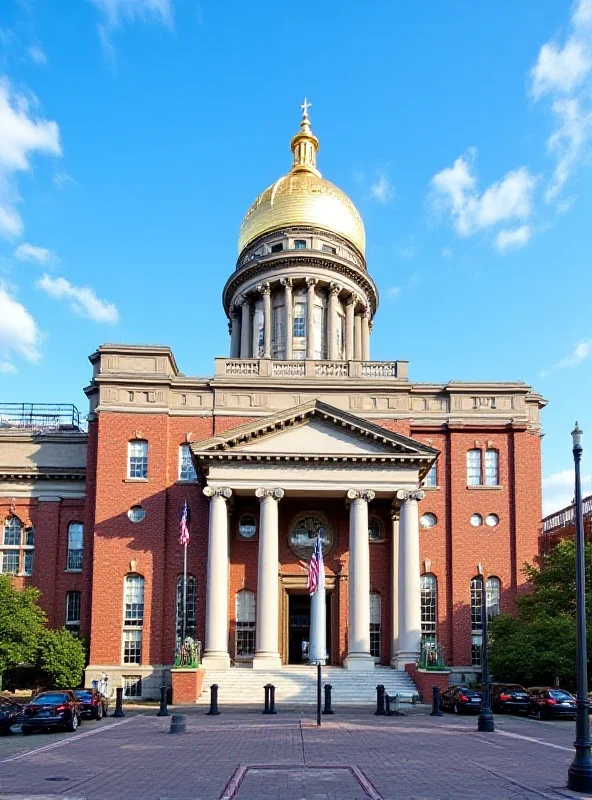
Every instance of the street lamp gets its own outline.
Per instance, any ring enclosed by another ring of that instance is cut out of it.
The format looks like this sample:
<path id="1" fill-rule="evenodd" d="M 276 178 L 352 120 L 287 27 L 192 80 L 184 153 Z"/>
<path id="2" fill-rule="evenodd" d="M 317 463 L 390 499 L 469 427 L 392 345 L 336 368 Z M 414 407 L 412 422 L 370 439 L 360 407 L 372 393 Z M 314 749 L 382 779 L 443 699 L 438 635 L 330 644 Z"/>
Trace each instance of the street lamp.
<path id="1" fill-rule="evenodd" d="M 585 585 L 584 535 L 580 464 L 583 450 L 582 443 L 582 433 L 577 423 L 572 433 L 575 474 L 575 530 L 576 552 L 576 607 L 577 629 L 577 707 L 575 751 L 575 757 L 568 771 L 568 788 L 577 792 L 592 793 L 592 765 L 591 744 L 589 728 L 589 703 L 588 696 Z"/>
<path id="2" fill-rule="evenodd" d="M 482 639 L 482 656 L 481 660 L 482 672 L 482 700 L 478 720 L 478 731 L 483 732 L 494 732 L 494 720 L 490 705 L 490 695 L 491 689 L 488 662 L 488 623 L 486 579 L 482 574 L 481 597 Z"/>

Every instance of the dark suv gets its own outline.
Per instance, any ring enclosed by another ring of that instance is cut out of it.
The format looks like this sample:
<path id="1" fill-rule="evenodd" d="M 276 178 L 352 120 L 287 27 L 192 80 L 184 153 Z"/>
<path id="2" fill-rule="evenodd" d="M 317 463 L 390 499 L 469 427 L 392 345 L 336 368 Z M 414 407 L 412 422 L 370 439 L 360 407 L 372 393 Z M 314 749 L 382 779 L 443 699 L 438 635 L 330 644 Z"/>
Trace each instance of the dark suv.
<path id="1" fill-rule="evenodd" d="M 36 729 L 55 727 L 74 732 L 77 728 L 81 721 L 81 715 L 80 704 L 72 691 L 68 690 L 57 690 L 53 691 L 41 692 L 24 707 L 24 716 L 22 724 L 22 731 L 24 735 L 29 735 Z"/>
<path id="2" fill-rule="evenodd" d="M 502 683 L 493 683 L 491 689 L 491 708 L 494 713 L 503 713 L 507 712 L 528 713 L 531 707 L 531 701 L 527 691 L 524 687 L 518 684 Z"/>

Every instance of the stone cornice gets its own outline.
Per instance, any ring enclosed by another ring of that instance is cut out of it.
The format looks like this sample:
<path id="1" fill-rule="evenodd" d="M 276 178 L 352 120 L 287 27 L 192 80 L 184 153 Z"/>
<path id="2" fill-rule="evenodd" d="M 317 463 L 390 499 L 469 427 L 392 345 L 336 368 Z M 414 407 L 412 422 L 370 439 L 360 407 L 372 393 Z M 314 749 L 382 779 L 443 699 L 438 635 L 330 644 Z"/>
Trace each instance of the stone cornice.
<path id="1" fill-rule="evenodd" d="M 54 467 L 40 468 L 14 467 L 2 467 L 0 470 L 0 478 L 12 480 L 78 480 L 76 481 L 84 480 L 86 476 L 86 468 L 67 468 Z"/>

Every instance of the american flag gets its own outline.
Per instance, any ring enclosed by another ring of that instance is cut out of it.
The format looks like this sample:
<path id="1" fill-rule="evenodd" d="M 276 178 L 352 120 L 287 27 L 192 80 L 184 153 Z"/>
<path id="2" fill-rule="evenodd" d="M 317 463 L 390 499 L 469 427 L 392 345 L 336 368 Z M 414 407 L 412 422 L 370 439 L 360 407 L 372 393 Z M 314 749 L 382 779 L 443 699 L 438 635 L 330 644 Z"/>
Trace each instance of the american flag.
<path id="1" fill-rule="evenodd" d="M 308 589 L 311 596 L 316 593 L 319 588 L 319 578 L 321 574 L 324 574 L 323 563 L 322 542 L 320 532 L 317 536 L 313 552 L 310 561 L 308 572 Z"/>
<path id="2" fill-rule="evenodd" d="M 190 540 L 188 524 L 189 520 L 189 511 L 187 501 L 185 501 L 182 514 L 180 524 L 180 534 L 179 543 L 182 545 L 188 545 Z"/>

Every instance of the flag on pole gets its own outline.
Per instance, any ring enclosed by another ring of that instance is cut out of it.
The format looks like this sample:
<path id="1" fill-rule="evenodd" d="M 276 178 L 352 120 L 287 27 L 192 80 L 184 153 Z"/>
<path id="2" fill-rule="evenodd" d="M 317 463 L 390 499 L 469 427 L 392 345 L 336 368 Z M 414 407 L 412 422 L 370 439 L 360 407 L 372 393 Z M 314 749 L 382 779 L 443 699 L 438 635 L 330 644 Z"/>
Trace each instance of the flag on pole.
<path id="1" fill-rule="evenodd" d="M 189 520 L 189 511 L 188 507 L 187 500 L 185 500 L 182 514 L 180 524 L 180 534 L 179 543 L 182 545 L 188 545 L 190 540 L 188 524 Z"/>
<path id="2" fill-rule="evenodd" d="M 308 589 L 311 596 L 316 593 L 319 588 L 319 579 L 321 574 L 323 574 L 323 559 L 321 535 L 320 532 L 317 536 L 313 552 L 310 561 L 308 572 Z"/>

